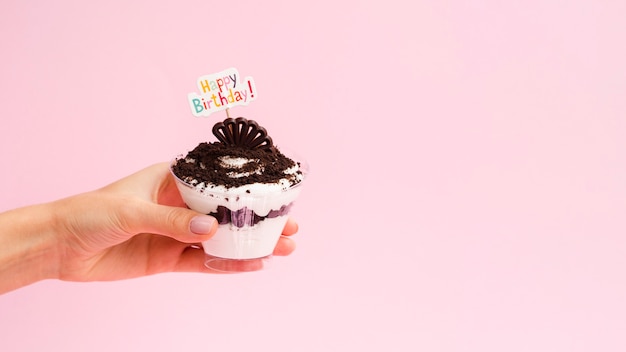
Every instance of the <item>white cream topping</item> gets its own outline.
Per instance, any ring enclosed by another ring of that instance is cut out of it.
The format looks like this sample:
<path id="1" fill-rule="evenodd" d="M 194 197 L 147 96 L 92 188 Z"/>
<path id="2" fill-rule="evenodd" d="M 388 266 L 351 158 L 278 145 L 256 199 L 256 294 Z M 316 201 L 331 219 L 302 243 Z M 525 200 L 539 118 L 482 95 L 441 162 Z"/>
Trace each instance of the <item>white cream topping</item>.
<path id="1" fill-rule="evenodd" d="M 256 159 L 250 159 L 239 157 L 232 157 L 227 155 L 228 156 L 219 157 L 220 164 L 223 168 L 234 170 L 227 173 L 226 175 L 231 178 L 236 178 L 247 177 L 253 174 L 261 174 L 265 170 L 258 164 L 260 160 Z M 251 163 L 256 164 L 256 169 L 252 172 L 237 172 L 236 169 L 241 169 Z"/>

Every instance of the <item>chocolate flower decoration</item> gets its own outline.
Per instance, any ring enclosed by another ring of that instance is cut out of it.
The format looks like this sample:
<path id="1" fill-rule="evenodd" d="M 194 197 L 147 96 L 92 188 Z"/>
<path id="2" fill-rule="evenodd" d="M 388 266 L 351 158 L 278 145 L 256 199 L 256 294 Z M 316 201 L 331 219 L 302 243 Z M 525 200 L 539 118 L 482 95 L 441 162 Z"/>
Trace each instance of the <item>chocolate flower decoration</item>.
<path id="1" fill-rule="evenodd" d="M 216 123 L 213 127 L 212 131 L 219 141 L 226 145 L 236 146 L 249 149 L 256 149 L 265 150 L 271 153 L 275 151 L 271 137 L 268 136 L 266 129 L 258 125 L 256 121 L 247 119 L 243 117 L 239 117 L 235 119 L 227 118 L 222 122 Z"/>

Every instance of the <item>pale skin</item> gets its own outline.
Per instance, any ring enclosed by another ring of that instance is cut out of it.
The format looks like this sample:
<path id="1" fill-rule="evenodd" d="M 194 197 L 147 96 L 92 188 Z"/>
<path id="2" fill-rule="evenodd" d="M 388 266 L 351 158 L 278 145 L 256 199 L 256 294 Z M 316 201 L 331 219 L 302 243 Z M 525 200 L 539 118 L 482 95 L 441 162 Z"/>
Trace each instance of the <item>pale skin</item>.
<path id="1" fill-rule="evenodd" d="M 166 272 L 213 272 L 204 266 L 204 253 L 199 243 L 210 238 L 218 228 L 214 218 L 193 211 L 185 207 L 166 163 L 154 165 L 100 189 L 52 202 L 11 210 L 0 214 L 0 294 L 46 279 L 55 279 L 67 281 L 105 281 L 126 279 Z M 275 248 L 274 255 L 283 256 L 291 254 L 295 248 L 295 242 L 289 237 L 298 231 L 297 222 L 289 219 Z M 257 263 L 251 262 L 238 271 L 251 271 L 257 269 Z"/>

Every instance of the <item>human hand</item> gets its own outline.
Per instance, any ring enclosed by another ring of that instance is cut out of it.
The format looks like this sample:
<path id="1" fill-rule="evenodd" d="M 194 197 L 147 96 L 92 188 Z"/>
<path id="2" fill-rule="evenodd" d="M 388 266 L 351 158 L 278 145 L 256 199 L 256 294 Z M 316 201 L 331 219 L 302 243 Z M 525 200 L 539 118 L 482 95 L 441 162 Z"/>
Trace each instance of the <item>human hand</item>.
<path id="1" fill-rule="evenodd" d="M 214 218 L 200 214 L 186 208 L 165 162 L 147 168 L 101 189 L 54 202 L 57 215 L 54 227 L 60 235 L 58 251 L 58 279 L 71 281 L 118 280 L 171 271 L 212 272 L 204 266 L 205 255 L 199 243 L 210 238 L 216 232 L 217 224 Z M 289 255 L 295 248 L 295 242 L 287 236 L 297 233 L 297 224 L 290 218 L 274 251 L 275 255 Z M 253 261 L 239 271 L 257 270 L 258 266 Z"/>

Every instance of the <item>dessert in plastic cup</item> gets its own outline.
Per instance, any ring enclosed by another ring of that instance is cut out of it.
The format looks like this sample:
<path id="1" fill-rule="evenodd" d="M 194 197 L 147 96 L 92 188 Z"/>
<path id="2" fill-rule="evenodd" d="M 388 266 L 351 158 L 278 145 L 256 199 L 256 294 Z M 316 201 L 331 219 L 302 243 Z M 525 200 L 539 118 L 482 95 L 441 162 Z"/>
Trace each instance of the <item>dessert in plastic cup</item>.
<path id="1" fill-rule="evenodd" d="M 236 119 L 229 118 L 214 125 L 213 133 L 219 141 L 200 144 L 191 151 L 174 159 L 170 168 L 177 182 L 177 186 L 185 203 L 190 209 L 213 216 L 219 221 L 218 230 L 213 237 L 202 243 L 206 256 L 205 266 L 218 271 L 233 272 L 260 270 L 267 265 L 288 218 L 288 214 L 300 192 L 302 183 L 309 169 L 304 161 L 287 157 L 274 146 L 266 130 L 254 121 L 240 117 Z"/>

